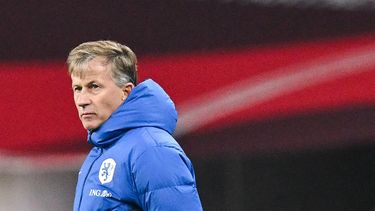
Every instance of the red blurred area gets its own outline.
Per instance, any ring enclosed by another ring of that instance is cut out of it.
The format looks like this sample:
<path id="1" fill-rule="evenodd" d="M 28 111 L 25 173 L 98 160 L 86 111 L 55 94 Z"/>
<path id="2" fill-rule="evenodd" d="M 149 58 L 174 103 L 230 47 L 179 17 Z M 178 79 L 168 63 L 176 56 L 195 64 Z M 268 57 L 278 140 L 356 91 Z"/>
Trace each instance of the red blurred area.
<path id="1" fill-rule="evenodd" d="M 86 133 L 82 127 L 77 116 L 73 102 L 69 78 L 64 61 L 53 61 L 37 62 L 6 62 L 0 63 L 1 76 L 0 81 L 3 86 L 0 96 L 0 112 L 2 116 L 0 124 L 0 133 L 2 137 L 0 144 L 0 149 L 6 152 L 21 153 L 50 153 L 79 152 L 87 150 Z M 190 101 L 198 101 L 205 95 L 226 86 L 230 86 L 249 78 L 255 78 L 260 75 L 272 74 L 287 67 L 312 62 L 334 56 L 343 52 L 354 52 L 358 49 L 374 48 L 375 44 L 375 36 L 370 35 L 334 40 L 327 40 L 243 49 L 220 50 L 212 52 L 157 56 L 145 56 L 139 59 L 140 79 L 152 78 L 163 86 L 175 102 L 178 108 Z M 322 110 L 328 111 L 340 108 L 356 108 L 364 105 L 369 106 L 375 105 L 375 65 L 368 65 L 366 70 L 353 74 L 320 83 L 278 96 L 262 103 L 241 109 L 227 116 L 205 124 L 201 128 L 228 127 L 239 122 L 251 122 L 255 120 L 268 119 L 283 116 L 292 116 Z"/>

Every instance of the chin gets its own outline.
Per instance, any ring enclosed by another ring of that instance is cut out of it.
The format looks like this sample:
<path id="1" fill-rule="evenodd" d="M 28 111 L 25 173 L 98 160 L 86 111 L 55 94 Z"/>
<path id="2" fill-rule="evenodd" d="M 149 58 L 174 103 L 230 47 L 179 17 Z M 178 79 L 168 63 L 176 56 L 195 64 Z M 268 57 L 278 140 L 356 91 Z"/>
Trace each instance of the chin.
<path id="1" fill-rule="evenodd" d="M 93 123 L 84 124 L 83 122 L 83 127 L 88 130 L 94 130 L 98 128 L 99 126 L 96 124 L 91 124 Z"/>

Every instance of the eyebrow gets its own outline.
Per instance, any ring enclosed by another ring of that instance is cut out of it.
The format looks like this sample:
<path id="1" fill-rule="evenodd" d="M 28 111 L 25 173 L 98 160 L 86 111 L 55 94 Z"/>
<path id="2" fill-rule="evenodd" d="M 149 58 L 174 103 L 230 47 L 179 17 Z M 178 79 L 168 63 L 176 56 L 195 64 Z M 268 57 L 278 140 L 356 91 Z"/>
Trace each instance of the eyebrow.
<path id="1" fill-rule="evenodd" d="M 89 82 L 84 84 L 84 86 L 86 86 L 90 85 L 94 83 L 100 84 L 101 83 L 95 80 L 91 80 L 93 81 L 89 81 Z M 72 87 L 72 88 L 75 87 L 80 87 L 82 86 L 78 84 L 74 84 L 73 82 Z"/>

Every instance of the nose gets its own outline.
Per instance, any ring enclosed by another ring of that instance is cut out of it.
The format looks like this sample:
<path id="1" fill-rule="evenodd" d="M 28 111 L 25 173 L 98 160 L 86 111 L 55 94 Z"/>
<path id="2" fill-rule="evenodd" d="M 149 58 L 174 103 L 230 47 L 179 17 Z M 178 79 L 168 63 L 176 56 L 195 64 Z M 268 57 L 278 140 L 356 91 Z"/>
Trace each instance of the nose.
<path id="1" fill-rule="evenodd" d="M 91 102 L 90 98 L 87 93 L 83 92 L 76 94 L 76 104 L 78 108 L 83 109 L 89 105 L 91 104 Z"/>

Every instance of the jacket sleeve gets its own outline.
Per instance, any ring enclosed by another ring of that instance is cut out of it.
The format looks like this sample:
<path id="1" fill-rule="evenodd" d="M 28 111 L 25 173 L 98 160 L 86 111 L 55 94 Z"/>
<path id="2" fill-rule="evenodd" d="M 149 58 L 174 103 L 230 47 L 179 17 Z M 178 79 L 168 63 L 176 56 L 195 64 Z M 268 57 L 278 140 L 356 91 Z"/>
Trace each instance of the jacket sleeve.
<path id="1" fill-rule="evenodd" d="M 202 208 L 196 186 L 194 171 L 191 163 L 184 153 L 173 147 L 153 147 L 146 150 L 133 164 L 133 174 L 135 185 L 139 195 L 140 204 L 143 210 L 157 211 L 158 210 L 169 211 L 197 211 L 202 210 Z"/>

